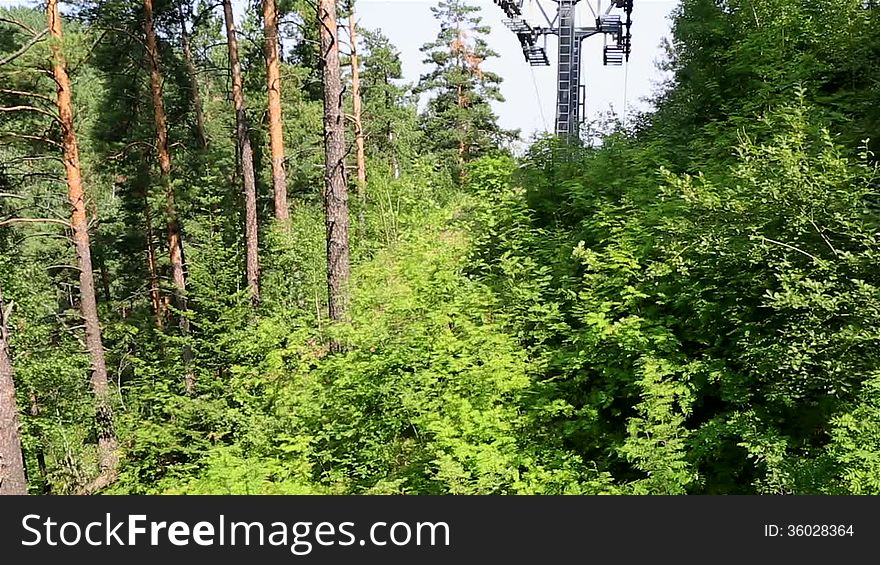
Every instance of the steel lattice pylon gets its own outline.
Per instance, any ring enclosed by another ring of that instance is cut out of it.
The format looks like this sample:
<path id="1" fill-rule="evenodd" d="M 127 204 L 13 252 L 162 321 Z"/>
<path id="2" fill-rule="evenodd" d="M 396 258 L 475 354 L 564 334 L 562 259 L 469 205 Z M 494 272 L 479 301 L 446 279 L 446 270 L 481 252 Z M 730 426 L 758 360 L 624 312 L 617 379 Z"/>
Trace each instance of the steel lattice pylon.
<path id="1" fill-rule="evenodd" d="M 576 25 L 576 7 L 581 0 L 556 0 L 556 16 L 551 19 L 539 0 L 535 0 L 546 22 L 547 27 L 533 26 L 522 17 L 523 0 L 493 0 L 508 16 L 505 23 L 517 36 L 520 41 L 526 61 L 533 66 L 550 65 L 546 53 L 546 36 L 555 34 L 558 38 L 556 109 L 555 131 L 558 136 L 578 137 L 584 106 L 583 85 L 581 81 L 581 48 L 584 39 L 596 35 L 602 35 L 607 38 L 603 51 L 603 64 L 608 65 L 622 65 L 629 57 L 631 49 L 631 32 L 633 0 L 611 0 L 606 11 L 598 15 L 593 26 L 582 27 Z M 622 9 L 626 19 L 622 19 L 621 15 L 610 13 L 615 8 Z M 543 45 L 539 45 L 539 39 L 543 39 Z"/>

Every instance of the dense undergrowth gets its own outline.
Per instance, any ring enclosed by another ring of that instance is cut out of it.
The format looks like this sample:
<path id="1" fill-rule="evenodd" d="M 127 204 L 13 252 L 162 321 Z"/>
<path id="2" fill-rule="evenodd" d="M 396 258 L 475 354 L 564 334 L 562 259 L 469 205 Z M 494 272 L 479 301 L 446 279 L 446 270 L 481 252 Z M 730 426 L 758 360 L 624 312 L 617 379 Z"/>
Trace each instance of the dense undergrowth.
<path id="1" fill-rule="evenodd" d="M 411 493 L 877 493 L 877 390 L 880 293 L 876 271 L 878 224 L 869 202 L 875 173 L 866 153 L 848 158 L 803 102 L 771 111 L 755 136 L 745 129 L 728 166 L 704 175 L 673 174 L 657 162 L 653 171 L 621 169 L 622 179 L 608 173 L 608 161 L 650 162 L 649 148 L 624 132 L 611 135 L 599 148 L 575 148 L 550 140 L 538 142 L 523 161 L 491 156 L 472 162 L 463 188 L 406 178 L 394 187 L 395 194 L 419 191 L 399 215 L 400 234 L 356 267 L 351 325 L 328 330 L 348 345 L 343 354 L 327 354 L 312 315 L 287 315 L 283 308 L 244 330 L 229 330 L 230 371 L 215 397 L 209 394 L 178 408 L 207 427 L 195 438 L 196 421 L 146 425 L 139 414 L 129 464 L 118 490 L 146 492 L 256 492 Z M 159 448 L 191 442 L 192 457 L 171 466 L 152 459 Z"/>
<path id="2" fill-rule="evenodd" d="M 876 171 L 867 152 L 849 157 L 802 103 L 770 111 L 763 126 L 741 130 L 739 143 L 726 165 L 706 174 L 673 174 L 659 161 L 649 168 L 611 170 L 609 161 L 640 164 L 651 161 L 651 147 L 623 133 L 609 136 L 601 148 L 576 151 L 549 143 L 536 146 L 507 189 L 502 175 L 486 173 L 490 194 L 501 194 L 493 219 L 481 231 L 486 251 L 476 274 L 497 290 L 515 331 L 539 367 L 540 405 L 549 409 L 542 428 L 628 491 L 639 493 L 877 493 L 876 416 L 878 317 L 878 221 L 871 203 Z"/>

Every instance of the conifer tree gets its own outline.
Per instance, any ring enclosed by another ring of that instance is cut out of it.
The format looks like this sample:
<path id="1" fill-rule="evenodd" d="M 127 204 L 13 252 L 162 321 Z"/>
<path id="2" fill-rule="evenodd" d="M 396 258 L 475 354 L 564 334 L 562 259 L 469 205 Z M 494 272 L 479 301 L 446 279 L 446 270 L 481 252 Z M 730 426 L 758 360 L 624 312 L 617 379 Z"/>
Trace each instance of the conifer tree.
<path id="1" fill-rule="evenodd" d="M 417 126 L 416 105 L 411 92 L 411 85 L 398 83 L 403 78 L 402 63 L 400 54 L 391 43 L 387 36 L 376 30 L 363 30 L 364 55 L 362 59 L 363 69 L 361 85 L 361 92 L 363 100 L 363 117 L 366 145 L 371 153 L 386 158 L 393 176 L 397 179 L 400 175 L 402 156 L 411 156 L 415 152 Z"/>
<path id="2" fill-rule="evenodd" d="M 53 41 L 51 51 L 53 77 L 57 85 L 57 106 L 62 132 L 62 149 L 69 204 L 72 210 L 70 224 L 76 251 L 80 286 L 80 310 L 85 328 L 85 342 L 89 355 L 91 367 L 91 387 L 96 407 L 95 425 L 98 441 L 99 476 L 86 490 L 96 490 L 105 487 L 116 480 L 118 469 L 118 443 L 114 427 L 110 395 L 110 386 L 97 307 L 89 230 L 89 222 L 76 132 L 74 126 L 71 85 L 64 51 L 62 22 L 57 0 L 50 0 L 47 4 L 47 19 L 49 32 Z"/>
<path id="3" fill-rule="evenodd" d="M 319 0 L 317 6 L 317 20 L 321 41 L 321 60 L 324 106 L 324 138 L 325 156 L 324 207 L 326 230 L 327 272 L 329 317 L 335 321 L 345 320 L 348 301 L 348 287 L 350 274 L 349 257 L 349 238 L 348 195 L 345 174 L 345 128 L 342 104 L 343 92 L 339 54 L 339 46 L 335 0 Z"/>
<path id="4" fill-rule="evenodd" d="M 267 84 L 269 129 L 273 186 L 274 194 L 274 210 L 276 220 L 283 223 L 287 222 L 289 215 L 287 199 L 287 184 L 285 166 L 285 154 L 283 136 L 283 124 L 281 102 L 281 84 L 279 53 L 278 11 L 277 0 L 263 0 L 264 40 L 264 46 L 267 70 Z"/>
<path id="5" fill-rule="evenodd" d="M 467 4 L 464 0 L 441 0 L 437 6 L 430 8 L 440 23 L 441 29 L 436 39 L 420 48 L 426 55 L 425 63 L 434 68 L 420 79 L 418 90 L 431 96 L 423 119 L 426 135 L 435 150 L 453 156 L 460 171 L 466 162 L 485 153 L 511 137 L 511 132 L 506 132 L 499 127 L 490 103 L 504 100 L 499 88 L 502 78 L 498 75 L 483 69 L 483 62 L 498 55 L 488 45 L 486 37 L 491 28 L 482 24 L 482 18 L 476 15 L 480 8 Z"/>
<path id="6" fill-rule="evenodd" d="M 181 313 L 178 323 L 182 336 L 190 336 L 190 323 L 187 317 L 188 303 L 186 295 L 186 274 L 183 243 L 174 187 L 171 176 L 172 166 L 170 147 L 168 136 L 168 122 L 162 88 L 164 80 L 160 66 L 160 57 L 158 41 L 155 26 L 153 0 L 144 0 L 144 29 L 145 33 L 147 62 L 149 70 L 151 98 L 154 118 L 156 139 L 156 149 L 160 172 L 161 183 L 165 192 L 165 210 L 167 217 L 167 236 L 176 304 Z M 194 392 L 195 384 L 195 377 L 191 367 L 193 356 L 190 345 L 185 344 L 181 352 L 185 366 L 184 382 L 186 390 L 190 394 Z"/>
<path id="7" fill-rule="evenodd" d="M 260 302 L 259 273 L 258 234 L 256 199 L 256 186 L 253 151 L 251 143 L 241 67 L 238 51 L 238 43 L 231 0 L 224 0 L 223 5 L 230 67 L 232 78 L 232 88 L 235 113 L 238 166 L 242 178 L 245 209 L 246 277 L 252 304 L 256 306 Z"/>
<path id="8" fill-rule="evenodd" d="M 27 485 L 21 449 L 21 436 L 13 368 L 8 346 L 8 325 L 7 321 L 9 310 L 3 299 L 2 289 L 0 289 L 0 495 L 18 495 L 27 494 Z"/>

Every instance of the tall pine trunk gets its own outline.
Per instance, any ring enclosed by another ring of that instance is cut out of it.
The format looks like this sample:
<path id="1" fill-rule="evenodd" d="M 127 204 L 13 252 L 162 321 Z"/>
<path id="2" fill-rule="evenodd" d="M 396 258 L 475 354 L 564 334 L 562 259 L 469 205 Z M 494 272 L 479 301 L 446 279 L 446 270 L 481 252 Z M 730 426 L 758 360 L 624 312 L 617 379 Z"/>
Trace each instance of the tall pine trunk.
<path id="1" fill-rule="evenodd" d="M 285 155 L 283 140 L 283 127 L 281 103 L 281 85 L 278 40 L 278 25 L 277 4 L 276 0 L 263 0 L 265 55 L 267 63 L 267 85 L 270 144 L 271 153 L 275 219 L 282 223 L 286 223 L 289 217 L 285 165 L 284 167 Z"/>
<path id="2" fill-rule="evenodd" d="M 100 474 L 88 490 L 103 488 L 115 480 L 118 466 L 117 443 L 113 422 L 108 375 L 106 367 L 95 294 L 95 287 L 88 229 L 88 223 L 76 136 L 73 121 L 71 88 L 64 55 L 62 23 L 56 0 L 49 0 L 47 7 L 48 26 L 52 41 L 51 49 L 53 73 L 57 88 L 57 104 L 62 131 L 63 158 L 65 167 L 69 202 L 72 209 L 70 224 L 77 256 L 80 276 L 80 308 L 85 328 L 86 342 L 91 364 L 91 386 L 96 406 L 96 425 Z"/>
<path id="3" fill-rule="evenodd" d="M 143 196 L 145 231 L 145 238 L 147 254 L 151 304 L 155 319 L 156 326 L 160 331 L 164 329 L 164 309 L 159 284 L 159 279 L 151 210 L 145 187 Z"/>
<path id="4" fill-rule="evenodd" d="M 185 65 L 190 85 L 194 113 L 196 120 L 196 131 L 199 144 L 202 149 L 206 149 L 208 145 L 208 140 L 205 126 L 203 106 L 199 86 L 197 70 L 192 52 L 190 37 L 189 33 L 186 27 L 186 19 L 181 5 L 179 8 L 179 22 L 181 30 L 181 46 Z"/>
<path id="5" fill-rule="evenodd" d="M 361 235 L 365 227 L 366 187 L 366 175 L 365 148 L 362 115 L 362 102 L 360 90 L 360 73 L 357 50 L 357 40 L 354 8 L 352 4 L 352 9 L 349 16 L 350 55 L 350 61 L 352 77 L 352 89 L 353 115 L 355 127 L 356 155 L 357 189 L 359 202 L 358 223 Z"/>
<path id="6" fill-rule="evenodd" d="M 224 13 L 225 17 L 230 65 L 232 76 L 232 88 L 236 119 L 236 136 L 239 160 L 239 166 L 243 181 L 245 209 L 246 278 L 251 294 L 252 305 L 258 305 L 260 298 L 259 279 L 258 231 L 256 201 L 256 189 L 252 147 L 250 139 L 248 118 L 246 109 L 236 33 L 231 0 L 223 0 Z"/>
<path id="7" fill-rule="evenodd" d="M 0 289 L 0 495 L 22 495 L 27 494 L 27 482 L 21 448 L 21 442 L 18 407 L 17 407 L 13 367 L 8 347 L 7 309 Z"/>
<path id="8" fill-rule="evenodd" d="M 168 228 L 168 242 L 176 306 L 181 313 L 178 323 L 181 334 L 187 337 L 190 333 L 190 325 L 186 315 L 187 307 L 183 246 L 173 187 L 171 181 L 171 159 L 168 141 L 167 120 L 162 92 L 162 77 L 159 65 L 159 53 L 153 18 L 153 0 L 144 0 L 147 57 L 150 69 L 150 78 L 151 94 L 157 140 L 156 145 L 162 185 L 165 191 Z M 189 345 L 185 345 L 182 352 L 185 369 L 184 382 L 187 393 L 193 394 L 195 385 L 195 377 L 191 367 L 193 355 Z"/>
<path id="9" fill-rule="evenodd" d="M 346 319 L 350 270 L 349 262 L 348 209 L 348 197 L 345 175 L 345 128 L 343 120 L 342 89 L 339 55 L 335 0 L 317 0 L 317 16 L 320 34 L 322 79 L 323 85 L 325 168 L 324 204 L 326 231 L 328 298 L 329 317 L 337 322 Z"/>

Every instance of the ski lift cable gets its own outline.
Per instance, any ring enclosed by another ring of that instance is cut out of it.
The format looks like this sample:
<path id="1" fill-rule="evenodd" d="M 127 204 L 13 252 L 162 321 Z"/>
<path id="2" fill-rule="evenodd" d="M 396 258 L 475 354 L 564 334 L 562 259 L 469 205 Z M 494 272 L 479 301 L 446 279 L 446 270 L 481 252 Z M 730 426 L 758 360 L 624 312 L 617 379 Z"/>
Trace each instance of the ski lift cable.
<path id="1" fill-rule="evenodd" d="M 592 13 L 594 18 L 598 18 L 597 13 L 597 11 L 593 9 L 592 2 L 592 0 L 587 0 L 586 4 Z M 601 6 L 599 5 L 597 10 L 601 11 Z"/>
<path id="2" fill-rule="evenodd" d="M 533 67 L 530 65 L 529 67 L 532 80 L 538 105 L 539 111 L 544 129 L 545 134 L 549 129 L 540 95 L 540 89 L 539 89 Z"/>
<path id="3" fill-rule="evenodd" d="M 627 59 L 624 64 L 624 77 L 623 100 L 623 119 L 622 121 L 624 128 L 626 127 L 628 118 L 628 78 L 629 62 Z"/>

